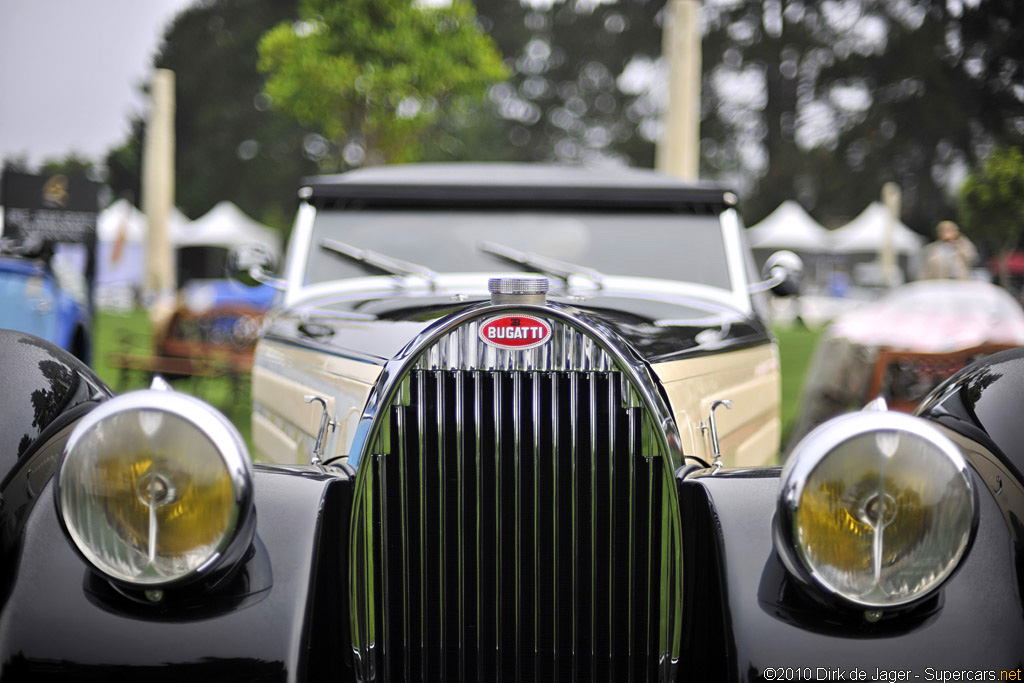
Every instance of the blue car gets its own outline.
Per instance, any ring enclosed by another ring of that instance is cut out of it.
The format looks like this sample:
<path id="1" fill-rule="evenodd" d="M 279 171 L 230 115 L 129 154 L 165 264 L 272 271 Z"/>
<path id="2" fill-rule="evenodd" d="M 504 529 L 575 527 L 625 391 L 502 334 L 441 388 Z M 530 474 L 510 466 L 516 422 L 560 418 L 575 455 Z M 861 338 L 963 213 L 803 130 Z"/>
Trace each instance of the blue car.
<path id="1" fill-rule="evenodd" d="M 92 338 L 91 318 L 85 303 L 84 292 L 76 292 L 59 278 L 45 260 L 0 254 L 0 328 L 7 328 L 36 335 L 68 351 L 88 364 L 91 360 Z"/>

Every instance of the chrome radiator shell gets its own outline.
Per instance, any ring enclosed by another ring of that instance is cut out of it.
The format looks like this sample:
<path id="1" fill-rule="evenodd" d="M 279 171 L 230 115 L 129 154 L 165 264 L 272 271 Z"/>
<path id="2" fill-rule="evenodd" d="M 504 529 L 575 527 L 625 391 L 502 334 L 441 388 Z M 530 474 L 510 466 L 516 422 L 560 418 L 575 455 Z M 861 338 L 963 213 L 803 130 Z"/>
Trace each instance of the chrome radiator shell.
<path id="1" fill-rule="evenodd" d="M 362 680 L 421 681 L 672 680 L 681 637 L 681 524 L 673 477 L 683 459 L 674 422 L 648 370 L 610 328 L 570 307 L 548 304 L 544 306 L 477 306 L 433 324 L 388 365 L 367 406 L 353 448 L 357 477 L 349 553 L 351 628 L 356 675 Z M 493 315 L 519 313 L 544 317 L 552 326 L 552 339 L 544 346 L 526 351 L 495 350 L 478 339 L 476 327 Z"/>

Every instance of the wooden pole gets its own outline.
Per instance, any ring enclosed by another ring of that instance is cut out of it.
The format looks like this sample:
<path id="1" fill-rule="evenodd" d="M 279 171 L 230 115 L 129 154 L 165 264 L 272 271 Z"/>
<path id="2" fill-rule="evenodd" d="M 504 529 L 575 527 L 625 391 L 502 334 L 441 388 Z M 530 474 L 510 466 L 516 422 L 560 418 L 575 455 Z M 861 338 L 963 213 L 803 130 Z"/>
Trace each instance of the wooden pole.
<path id="1" fill-rule="evenodd" d="M 701 82 L 701 41 L 698 0 L 669 0 L 663 36 L 663 55 L 669 70 L 669 97 L 668 110 L 665 115 L 662 137 L 656 148 L 656 169 L 689 180 L 699 179 Z"/>
<path id="2" fill-rule="evenodd" d="M 151 110 L 147 124 L 143 155 L 142 174 L 142 198 L 148 226 L 146 242 L 146 273 L 145 288 L 147 298 L 150 302 L 151 321 L 158 323 L 170 313 L 166 309 L 172 306 L 175 292 L 175 277 L 169 231 L 169 216 L 174 203 L 174 151 L 175 79 L 172 70 L 156 69 L 151 84 Z"/>

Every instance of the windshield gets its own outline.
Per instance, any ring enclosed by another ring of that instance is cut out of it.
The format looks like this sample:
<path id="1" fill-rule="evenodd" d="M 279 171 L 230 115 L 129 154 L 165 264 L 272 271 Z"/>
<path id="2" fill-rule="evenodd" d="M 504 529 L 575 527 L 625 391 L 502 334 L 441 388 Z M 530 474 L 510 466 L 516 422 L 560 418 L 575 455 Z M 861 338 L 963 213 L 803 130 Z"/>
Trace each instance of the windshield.
<path id="1" fill-rule="evenodd" d="M 664 213 L 584 212 L 547 211 L 543 212 L 390 210 L 318 211 L 309 244 L 304 279 L 305 285 L 345 278 L 366 276 L 365 269 L 343 261 L 320 247 L 322 239 L 335 240 L 421 265 L 439 273 L 504 272 L 510 267 L 480 249 L 480 242 L 492 242 L 514 249 L 585 266 L 601 274 L 689 281 L 728 290 L 731 286 L 721 224 L 716 215 L 696 216 Z"/>

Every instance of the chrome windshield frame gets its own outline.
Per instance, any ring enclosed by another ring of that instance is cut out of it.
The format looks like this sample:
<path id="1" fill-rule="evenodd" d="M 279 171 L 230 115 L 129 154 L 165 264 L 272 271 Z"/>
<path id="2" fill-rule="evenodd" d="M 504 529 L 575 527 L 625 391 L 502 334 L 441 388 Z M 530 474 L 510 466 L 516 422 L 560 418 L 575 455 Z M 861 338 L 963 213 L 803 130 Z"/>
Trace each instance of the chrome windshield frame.
<path id="1" fill-rule="evenodd" d="M 688 290 L 687 295 L 725 305 L 741 313 L 751 315 L 753 310 L 743 252 L 742 222 L 736 208 L 726 207 L 718 216 L 731 288 L 726 289 L 683 280 L 664 280 L 667 286 L 663 288 L 656 285 L 652 278 L 649 292 L 661 294 L 677 288 L 671 285 L 677 284 Z M 304 278 L 318 210 L 310 203 L 304 200 L 300 204 L 289 242 L 284 275 L 286 286 L 282 305 L 289 307 L 307 300 L 351 289 L 344 284 L 349 281 L 363 278 L 351 278 L 304 284 Z M 405 289 L 403 282 L 392 277 L 391 288 Z M 644 279 L 625 276 L 607 276 L 614 279 L 639 280 Z M 420 278 L 410 278 L 417 288 L 421 283 Z M 441 278 L 451 273 L 438 273 Z M 493 277 L 496 273 L 488 273 L 487 277 Z"/>

